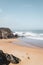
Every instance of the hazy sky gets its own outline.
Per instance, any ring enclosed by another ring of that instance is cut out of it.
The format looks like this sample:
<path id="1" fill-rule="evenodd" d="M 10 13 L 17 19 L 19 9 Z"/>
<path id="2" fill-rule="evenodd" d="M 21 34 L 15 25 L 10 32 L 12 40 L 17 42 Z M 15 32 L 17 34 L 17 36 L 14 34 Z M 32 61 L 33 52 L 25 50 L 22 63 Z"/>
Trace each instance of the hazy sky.
<path id="1" fill-rule="evenodd" d="M 43 0 L 0 0 L 0 27 L 10 27 L 12 29 L 16 29 L 14 30 L 19 29 L 21 30 L 22 29 L 26 30 L 25 29 L 29 30 L 27 29 L 43 29 Z"/>

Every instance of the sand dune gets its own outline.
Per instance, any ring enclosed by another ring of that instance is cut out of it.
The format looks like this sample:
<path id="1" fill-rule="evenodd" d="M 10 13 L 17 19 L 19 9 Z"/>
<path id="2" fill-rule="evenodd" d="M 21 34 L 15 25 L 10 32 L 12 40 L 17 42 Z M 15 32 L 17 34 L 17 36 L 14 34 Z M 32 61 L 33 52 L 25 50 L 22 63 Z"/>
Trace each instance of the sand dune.
<path id="1" fill-rule="evenodd" d="M 43 47 L 42 49 L 40 48 L 33 48 L 22 46 L 15 44 L 12 43 L 14 42 L 18 42 L 19 44 L 20 40 L 16 39 L 3 39 L 1 40 L 0 41 L 0 50 L 2 50 L 6 53 L 12 54 L 17 57 L 21 59 L 21 62 L 18 64 L 17 65 L 43 65 Z M 11 64 L 10 62 L 10 65 L 15 65 L 17 64 Z"/>

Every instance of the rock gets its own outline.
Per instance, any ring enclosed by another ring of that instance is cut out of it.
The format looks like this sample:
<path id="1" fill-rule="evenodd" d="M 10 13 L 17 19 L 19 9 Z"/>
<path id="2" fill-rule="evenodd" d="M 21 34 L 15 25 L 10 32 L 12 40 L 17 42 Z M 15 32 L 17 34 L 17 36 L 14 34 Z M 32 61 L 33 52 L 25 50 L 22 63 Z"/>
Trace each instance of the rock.
<path id="1" fill-rule="evenodd" d="M 19 37 L 18 34 L 15 34 L 15 38 L 18 38 Z"/>
<path id="2" fill-rule="evenodd" d="M 0 65 L 9 65 L 10 62 L 8 61 L 5 55 L 1 49 L 0 52 Z"/>
<path id="3" fill-rule="evenodd" d="M 10 63 L 17 64 L 21 61 L 20 59 L 16 57 L 11 54 L 4 53 L 1 49 L 0 52 L 0 65 L 9 65 Z"/>
<path id="4" fill-rule="evenodd" d="M 0 39 L 2 39 L 13 38 L 15 37 L 12 31 L 8 28 L 0 28 Z"/>
<path id="5" fill-rule="evenodd" d="M 14 64 L 18 64 L 21 60 L 20 59 L 16 57 L 11 54 L 7 54 L 6 52 L 6 56 L 7 60 Z"/>

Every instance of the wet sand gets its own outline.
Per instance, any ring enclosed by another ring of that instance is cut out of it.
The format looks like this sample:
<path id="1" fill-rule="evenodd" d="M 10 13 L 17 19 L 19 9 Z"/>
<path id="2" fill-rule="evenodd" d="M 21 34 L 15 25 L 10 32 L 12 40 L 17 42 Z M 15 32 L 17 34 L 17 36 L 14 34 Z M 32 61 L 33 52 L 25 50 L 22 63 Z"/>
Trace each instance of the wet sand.
<path id="1" fill-rule="evenodd" d="M 2 50 L 6 53 L 12 54 L 17 57 L 21 59 L 21 62 L 18 64 L 17 65 L 43 65 L 43 48 L 38 48 L 32 47 L 34 48 L 30 47 L 22 46 L 15 43 L 21 43 L 21 41 L 17 39 L 3 39 L 1 40 L 0 38 L 0 50 Z M 17 64 L 9 64 L 11 65 L 15 65 Z M 14 43 L 13 44 L 13 42 L 14 42 Z M 23 43 L 22 42 L 22 44 L 23 44 Z"/>

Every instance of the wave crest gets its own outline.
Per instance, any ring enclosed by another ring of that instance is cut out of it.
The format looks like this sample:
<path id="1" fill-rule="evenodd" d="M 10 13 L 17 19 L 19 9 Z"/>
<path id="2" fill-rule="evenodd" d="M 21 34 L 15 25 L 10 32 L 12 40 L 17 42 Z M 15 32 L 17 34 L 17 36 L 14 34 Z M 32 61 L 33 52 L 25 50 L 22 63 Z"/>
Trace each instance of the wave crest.
<path id="1" fill-rule="evenodd" d="M 19 36 L 23 36 L 27 38 L 35 39 L 39 40 L 43 40 L 43 33 L 39 33 L 38 35 L 38 33 L 28 32 L 16 32 L 12 34 L 15 34 L 13 35 L 17 34 Z"/>

